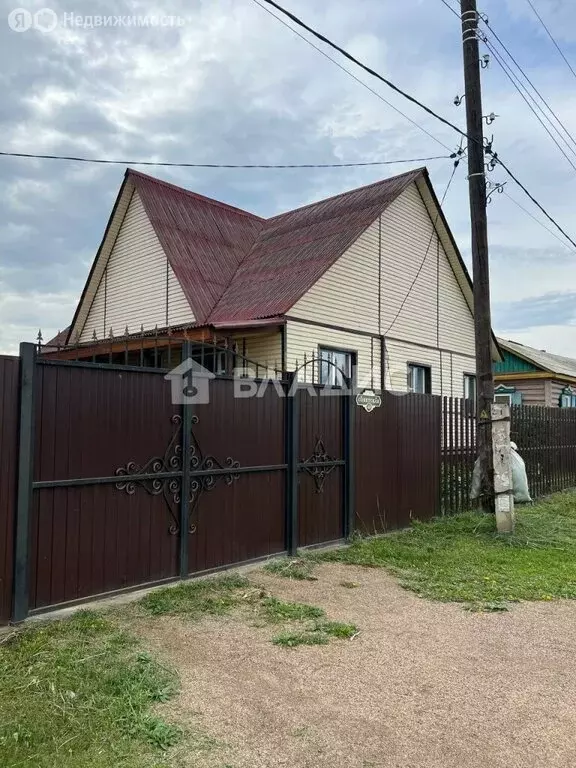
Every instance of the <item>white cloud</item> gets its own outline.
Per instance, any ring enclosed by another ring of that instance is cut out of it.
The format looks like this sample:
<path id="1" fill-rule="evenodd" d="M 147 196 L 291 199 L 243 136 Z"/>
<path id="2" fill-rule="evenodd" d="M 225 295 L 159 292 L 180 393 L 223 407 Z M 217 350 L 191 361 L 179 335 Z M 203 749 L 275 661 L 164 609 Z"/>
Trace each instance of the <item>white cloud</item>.
<path id="1" fill-rule="evenodd" d="M 8 292 L 5 286 L 0 281 L 0 326 L 2 330 L 1 341 L 2 353 L 9 354 L 17 354 L 20 341 L 35 342 L 41 328 L 45 342 L 53 337 L 59 329 L 66 327 L 60 323 L 63 316 L 71 317 L 77 300 L 76 294 L 71 292 L 51 293 L 45 293 L 39 290 L 33 290 L 26 292 Z"/>
<path id="2" fill-rule="evenodd" d="M 5 146 L 16 151 L 195 162 L 295 162 L 368 161 L 444 154 L 444 150 L 253 3 L 230 0 L 173 1 L 169 6 L 145 0 L 100 1 L 90 14 L 182 14 L 189 23 L 178 29 L 62 29 L 51 35 L 26 37 L 1 29 L 0 119 Z M 31 327 L 52 325 L 53 331 L 68 324 L 92 254 L 96 251 L 124 169 L 0 159 L 3 182 L 0 194 L 3 296 L 0 347 L 13 348 L 19 330 L 28 339 Z M 324 0 L 293 0 L 293 11 L 457 124 L 464 126 L 464 109 L 452 106 L 453 95 L 462 92 L 461 38 L 457 20 L 438 2 L 401 3 L 396 0 L 333 0 L 328 14 Z M 565 228 L 572 230 L 576 177 L 494 62 L 483 74 L 485 111 L 501 115 L 493 126 L 496 150 Z M 493 302 L 503 305 L 553 292 L 576 290 L 575 256 L 500 194 L 489 207 Z M 256 172 L 148 169 L 166 179 L 267 215 L 408 169 L 404 165 L 361 170 Z M 569 129 L 576 135 L 576 93 L 573 79 L 524 0 L 510 0 L 491 9 L 491 22 Z M 452 148 L 457 146 L 458 136 L 331 51 L 352 72 Z M 464 254 L 469 251 L 468 195 L 463 161 L 446 202 L 446 214 Z M 567 55 L 575 56 L 576 4 L 554 0 L 540 0 L 540 10 L 553 30 L 567 40 Z M 523 329 L 526 343 L 536 343 L 545 332 L 563 348 L 573 344 L 573 327 L 554 326 Z M 441 196 L 451 169 L 449 162 L 431 164 L 432 178 Z M 506 190 L 544 222 L 544 218 L 510 181 Z M 503 182 L 507 177 L 499 168 L 492 177 Z M 21 286 L 33 285 L 34 299 Z"/>
<path id="3" fill-rule="evenodd" d="M 521 331 L 515 330 L 507 331 L 506 329 L 498 330 L 498 335 L 503 338 L 519 342 L 551 353 L 573 358 L 576 358 L 576 325 L 563 326 L 549 325 L 547 326 L 531 327 Z"/>

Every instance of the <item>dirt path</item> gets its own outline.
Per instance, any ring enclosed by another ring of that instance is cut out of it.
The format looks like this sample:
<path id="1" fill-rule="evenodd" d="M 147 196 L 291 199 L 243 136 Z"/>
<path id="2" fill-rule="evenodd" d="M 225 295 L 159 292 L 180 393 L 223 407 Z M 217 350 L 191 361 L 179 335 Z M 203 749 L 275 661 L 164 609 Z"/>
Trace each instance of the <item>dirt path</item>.
<path id="1" fill-rule="evenodd" d="M 570 768 L 576 765 L 576 602 L 525 603 L 504 614 L 474 614 L 458 606 L 427 602 L 400 588 L 386 572 L 339 565 L 323 565 L 317 569 L 317 582 L 293 582 L 257 571 L 252 577 L 278 597 L 322 606 L 331 619 L 355 622 L 362 632 L 351 641 L 333 641 L 329 646 L 286 649 L 270 644 L 273 629 L 251 627 L 236 619 L 205 620 L 196 625 L 173 619 L 147 622 L 141 627 L 145 635 L 181 672 L 183 693 L 169 706 L 180 721 L 200 725 L 224 745 L 190 757 L 189 765 L 225 768 L 376 768 L 526 768 Z M 361 586 L 351 590 L 340 585 L 342 581 L 356 581 Z"/>

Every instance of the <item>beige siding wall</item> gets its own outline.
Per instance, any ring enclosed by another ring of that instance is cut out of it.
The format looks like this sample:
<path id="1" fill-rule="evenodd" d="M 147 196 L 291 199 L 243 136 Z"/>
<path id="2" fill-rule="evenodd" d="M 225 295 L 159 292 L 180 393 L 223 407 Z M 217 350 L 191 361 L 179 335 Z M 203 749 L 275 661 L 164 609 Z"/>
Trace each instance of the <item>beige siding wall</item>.
<path id="1" fill-rule="evenodd" d="M 379 225 L 376 220 L 357 240 L 295 305 L 290 311 L 290 317 L 312 320 L 316 322 L 339 325 L 347 328 L 378 334 L 378 277 Z"/>
<path id="2" fill-rule="evenodd" d="M 452 374 L 451 379 L 443 380 L 443 390 L 442 394 L 460 398 L 464 397 L 464 374 L 475 374 L 475 360 L 452 352 L 451 356 Z M 447 390 L 450 383 L 452 387 L 451 391 Z"/>
<path id="3" fill-rule="evenodd" d="M 447 258 L 440 258 L 439 263 L 439 278 L 440 290 L 439 313 L 439 342 L 441 347 L 465 354 L 473 355 L 475 347 L 474 330 L 474 319 L 469 307 L 456 279 L 450 263 Z"/>
<path id="4" fill-rule="evenodd" d="M 422 364 L 431 368 L 431 378 L 432 394 L 440 394 L 440 350 L 421 347 L 402 342 L 395 342 L 388 340 L 386 344 L 386 388 L 396 391 L 407 391 L 408 363 Z"/>
<path id="5" fill-rule="evenodd" d="M 383 278 L 382 319 L 383 331 L 403 340 L 431 345 L 466 354 L 474 354 L 474 334 L 473 317 L 456 278 L 446 252 L 435 232 L 431 218 L 416 185 L 412 184 L 382 215 L 382 241 Z"/>
<path id="6" fill-rule="evenodd" d="M 407 343 L 387 340 L 386 345 L 388 361 L 386 365 L 386 388 L 398 391 L 407 391 L 407 379 L 408 367 L 410 363 L 419 364 L 430 367 L 432 394 L 464 398 L 464 373 L 474 374 L 475 370 L 474 360 L 466 356 Z"/>
<path id="7" fill-rule="evenodd" d="M 356 353 L 358 365 L 357 376 L 359 384 L 367 388 L 372 386 L 371 362 L 373 356 L 374 364 L 374 379 L 373 384 L 375 388 L 380 388 L 380 340 L 376 338 L 315 326 L 294 321 L 287 321 L 287 365 L 289 370 L 294 370 L 297 364 L 301 365 L 306 361 L 318 356 L 318 346 L 327 346 L 350 351 Z M 308 381 L 312 381 L 312 368 L 308 365 L 306 380 L 302 371 L 300 378 Z"/>
<path id="8" fill-rule="evenodd" d="M 349 249 L 289 311 L 290 317 L 374 334 L 375 360 L 379 360 L 380 342 L 377 334 L 393 337 L 387 340 L 389 355 L 386 373 L 386 387 L 406 390 L 407 361 L 420 362 L 431 367 L 433 392 L 463 397 L 463 373 L 474 372 L 474 331 L 472 314 L 456 278 L 444 244 L 437 236 L 430 215 L 417 186 L 413 183 L 383 214 L 380 221 L 371 225 Z M 371 344 L 369 337 L 352 335 L 318 326 L 290 323 L 292 330 L 288 336 L 288 359 L 302 361 L 305 350 L 308 357 L 316 353 L 319 343 L 357 351 L 360 371 L 365 373 L 370 368 Z M 378 285 L 381 269 L 381 295 L 379 300 Z M 379 386 L 380 371 L 374 376 Z M 452 250 L 449 254 L 453 260 L 457 258 Z"/>
<path id="9" fill-rule="evenodd" d="M 282 366 L 282 354 L 281 331 L 278 329 L 273 331 L 267 330 L 243 333 L 234 335 L 233 339 L 238 345 L 238 349 L 250 362 L 255 363 L 264 367 L 263 369 L 258 368 L 257 374 L 262 377 L 265 368 L 267 371 L 267 375 L 272 376 L 275 370 L 281 370 Z"/>
<path id="10" fill-rule="evenodd" d="M 459 266 L 458 258 L 446 229 L 438 221 L 437 226 L 441 240 L 441 256 L 437 272 L 440 285 L 440 297 L 438 317 L 439 323 L 439 346 L 448 349 L 470 355 L 474 355 L 474 328 L 472 310 L 472 291 L 467 279 Z M 427 210 L 429 222 L 435 221 L 436 207 L 427 184 L 421 179 L 404 194 L 411 199 L 414 210 L 420 209 L 419 217 Z M 465 297 L 463 291 L 467 293 L 470 304 Z M 414 194 L 414 188 L 418 193 L 418 198 Z M 436 239 L 432 244 L 436 247 Z"/>
<path id="11" fill-rule="evenodd" d="M 384 333 L 408 341 L 437 346 L 436 322 L 437 314 L 437 247 L 438 239 L 434 233 L 432 224 L 415 185 L 411 185 L 403 194 L 392 203 L 382 216 L 382 328 Z"/>
<path id="12" fill-rule="evenodd" d="M 116 335 L 123 334 L 126 327 L 133 333 L 139 331 L 142 325 L 147 330 L 166 326 L 166 306 L 168 297 L 168 325 L 176 325 L 195 321 L 193 313 L 175 275 L 167 260 L 159 241 L 150 223 L 138 194 L 134 192 L 88 314 L 81 336 L 81 341 L 90 341 L 95 330 L 98 339 L 107 337 L 111 327 Z"/>

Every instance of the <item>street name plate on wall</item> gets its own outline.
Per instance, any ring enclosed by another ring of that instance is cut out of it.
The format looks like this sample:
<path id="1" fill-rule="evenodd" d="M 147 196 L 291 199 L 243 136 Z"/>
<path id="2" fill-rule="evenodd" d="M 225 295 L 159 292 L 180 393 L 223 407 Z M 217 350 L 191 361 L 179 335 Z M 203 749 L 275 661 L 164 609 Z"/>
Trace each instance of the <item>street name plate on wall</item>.
<path id="1" fill-rule="evenodd" d="M 365 391 L 356 395 L 356 404 L 359 406 L 364 408 L 367 412 L 371 412 L 376 408 L 380 407 L 382 403 L 382 398 L 372 390 L 365 390 Z"/>

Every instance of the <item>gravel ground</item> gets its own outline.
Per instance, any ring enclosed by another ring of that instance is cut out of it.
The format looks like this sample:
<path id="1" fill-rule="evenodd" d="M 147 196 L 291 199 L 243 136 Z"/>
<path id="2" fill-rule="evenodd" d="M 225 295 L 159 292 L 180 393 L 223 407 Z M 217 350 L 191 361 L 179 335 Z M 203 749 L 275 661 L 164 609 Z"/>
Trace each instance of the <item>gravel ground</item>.
<path id="1" fill-rule="evenodd" d="M 508 613 L 480 614 L 464 611 L 461 606 L 428 602 L 404 590 L 384 571 L 328 563 L 317 568 L 318 582 L 290 581 L 261 572 L 251 573 L 251 579 L 266 586 L 275 596 L 324 607 L 329 618 L 356 623 L 361 631 L 352 641 L 332 641 L 329 646 L 285 649 L 269 643 L 275 628 L 257 628 L 237 618 L 206 620 L 194 625 L 174 618 L 143 622 L 139 631 L 181 671 L 182 694 L 168 705 L 171 715 L 187 726 L 200 727 L 220 742 L 218 746 L 188 755 L 186 765 L 215 768 L 376 768 L 509 768 L 576 767 L 576 602 L 522 603 Z M 341 587 L 342 581 L 355 581 L 359 588 Z"/>

